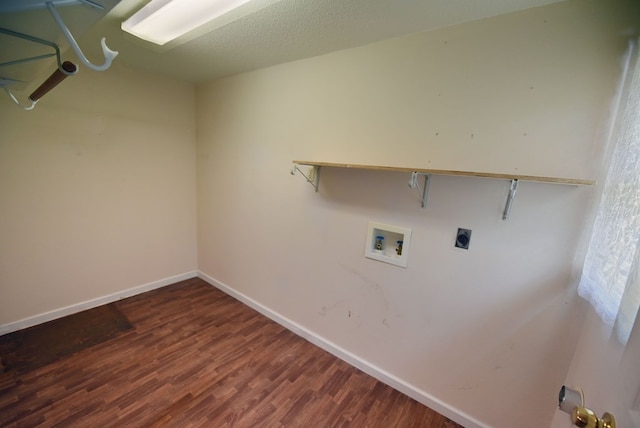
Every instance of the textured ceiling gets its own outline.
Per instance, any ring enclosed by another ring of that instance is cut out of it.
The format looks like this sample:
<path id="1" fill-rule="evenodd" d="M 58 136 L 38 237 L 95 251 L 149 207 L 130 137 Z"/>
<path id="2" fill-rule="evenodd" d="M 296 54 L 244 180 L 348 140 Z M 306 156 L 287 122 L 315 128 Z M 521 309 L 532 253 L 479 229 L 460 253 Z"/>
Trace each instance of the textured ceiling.
<path id="1" fill-rule="evenodd" d="M 80 43 L 94 62 L 100 62 L 99 39 L 106 35 L 108 46 L 120 52 L 116 60 L 133 68 L 151 71 L 198 83 L 225 76 L 366 44 L 411 33 L 425 31 L 557 2 L 562 0 L 254 0 L 236 11 L 162 48 L 139 40 L 120 30 L 120 23 L 146 4 L 146 0 L 122 0 L 103 18 L 80 38 Z M 64 57 L 73 57 L 69 51 Z M 34 21 L 35 28 L 41 25 Z"/>

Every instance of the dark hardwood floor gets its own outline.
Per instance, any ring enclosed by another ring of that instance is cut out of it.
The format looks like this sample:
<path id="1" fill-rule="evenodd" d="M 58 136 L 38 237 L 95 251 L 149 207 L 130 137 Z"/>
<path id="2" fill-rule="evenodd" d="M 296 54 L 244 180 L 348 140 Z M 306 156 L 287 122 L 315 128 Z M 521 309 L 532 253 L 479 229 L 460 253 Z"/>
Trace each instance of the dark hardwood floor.
<path id="1" fill-rule="evenodd" d="M 313 345 L 201 280 L 196 278 L 116 302 L 116 305 L 134 327 L 114 338 L 39 368 L 24 373 L 8 370 L 0 373 L 0 427 L 56 426 L 99 427 L 339 427 L 419 427 L 454 428 L 458 425 Z"/>

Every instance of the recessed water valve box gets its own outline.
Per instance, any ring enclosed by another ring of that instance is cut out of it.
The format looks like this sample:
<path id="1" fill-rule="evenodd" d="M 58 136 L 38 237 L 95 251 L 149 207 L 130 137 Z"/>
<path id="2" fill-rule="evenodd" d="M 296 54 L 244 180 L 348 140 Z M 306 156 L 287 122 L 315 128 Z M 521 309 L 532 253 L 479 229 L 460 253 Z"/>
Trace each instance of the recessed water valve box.
<path id="1" fill-rule="evenodd" d="M 374 222 L 369 222 L 365 250 L 365 257 L 379 261 L 403 267 L 407 267 L 411 236 L 411 229 Z"/>

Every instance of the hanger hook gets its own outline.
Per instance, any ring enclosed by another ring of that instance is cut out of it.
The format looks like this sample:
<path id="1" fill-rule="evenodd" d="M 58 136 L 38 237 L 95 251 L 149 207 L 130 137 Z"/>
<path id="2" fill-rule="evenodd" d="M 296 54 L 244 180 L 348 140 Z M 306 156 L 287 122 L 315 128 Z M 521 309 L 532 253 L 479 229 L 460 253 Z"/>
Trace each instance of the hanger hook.
<path id="1" fill-rule="evenodd" d="M 61 18 L 52 2 L 47 2 L 46 5 L 54 19 L 76 53 L 81 62 L 86 66 L 96 71 L 102 71 L 106 70 L 110 67 L 113 60 L 118 54 L 118 52 L 114 51 L 107 47 L 105 38 L 100 39 L 103 53 L 105 60 L 104 64 L 100 65 L 94 65 L 88 60 L 81 50 L 73 36 Z"/>
<path id="2" fill-rule="evenodd" d="M 26 107 L 22 105 L 6 86 L 2 85 L 2 87 L 16 105 L 25 110 L 33 110 L 38 100 L 34 100 L 36 101 L 30 99 L 31 105 Z"/>

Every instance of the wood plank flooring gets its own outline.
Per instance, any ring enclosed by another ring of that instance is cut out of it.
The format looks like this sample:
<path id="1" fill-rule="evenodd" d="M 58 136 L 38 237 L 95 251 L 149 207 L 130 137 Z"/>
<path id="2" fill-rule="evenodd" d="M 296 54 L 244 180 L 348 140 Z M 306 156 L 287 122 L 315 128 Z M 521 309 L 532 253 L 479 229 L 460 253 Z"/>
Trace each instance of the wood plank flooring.
<path id="1" fill-rule="evenodd" d="M 0 372 L 0 427 L 224 427 L 417 427 L 454 428 L 460 426 L 322 350 L 199 279 L 195 278 L 117 302 L 117 306 L 134 327 L 115 338 L 27 373 L 8 371 Z"/>

